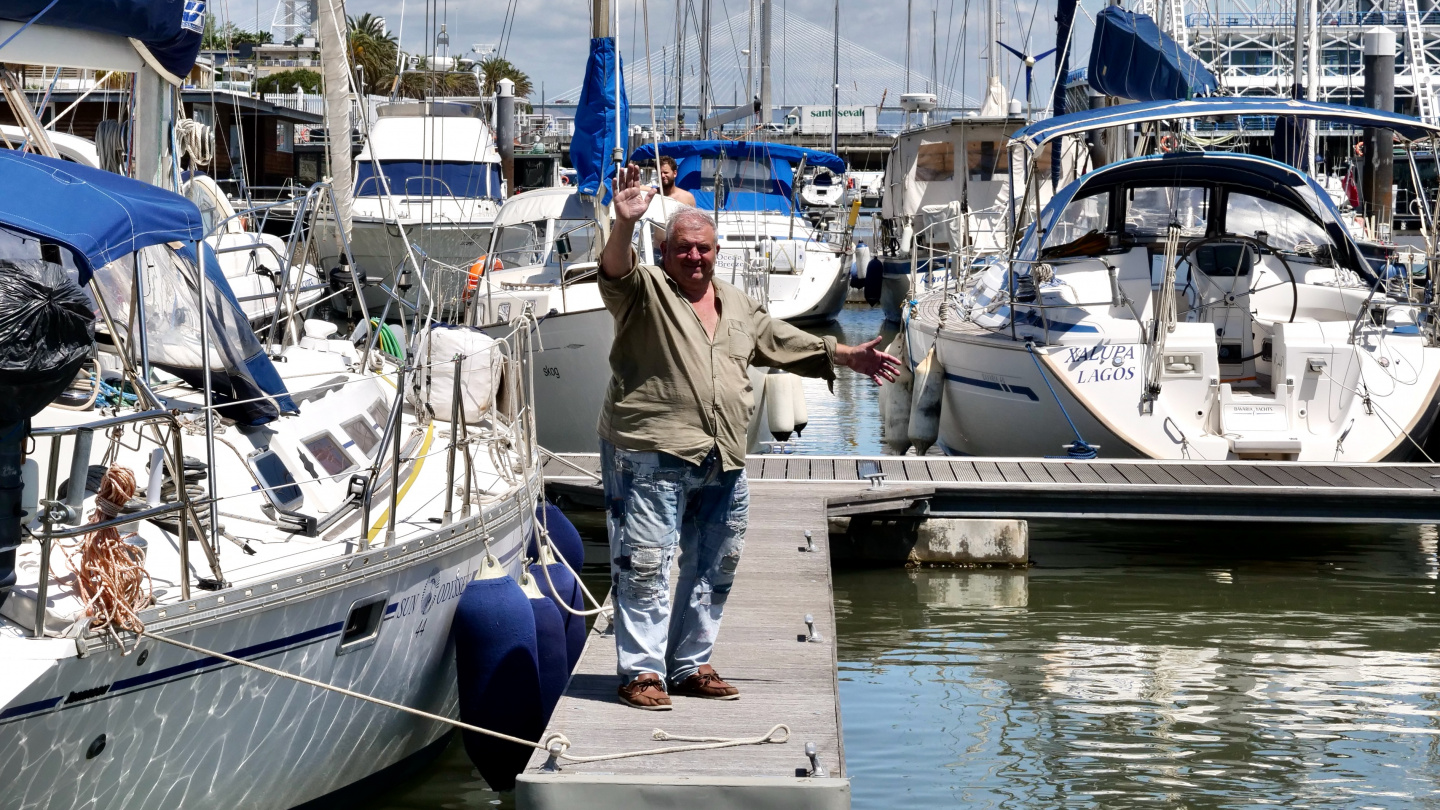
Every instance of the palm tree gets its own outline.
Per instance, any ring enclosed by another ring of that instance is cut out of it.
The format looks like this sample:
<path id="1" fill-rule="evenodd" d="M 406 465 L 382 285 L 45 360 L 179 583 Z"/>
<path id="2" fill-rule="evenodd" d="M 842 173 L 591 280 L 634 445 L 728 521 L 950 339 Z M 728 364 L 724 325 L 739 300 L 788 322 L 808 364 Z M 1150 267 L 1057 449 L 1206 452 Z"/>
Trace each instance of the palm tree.
<path id="1" fill-rule="evenodd" d="M 515 83 L 514 94 L 518 97 L 528 97 L 534 89 L 531 79 L 515 65 L 502 57 L 495 55 L 482 60 L 479 64 L 484 77 L 484 82 L 481 88 L 483 96 L 497 94 L 499 80 L 508 79 Z"/>
<path id="2" fill-rule="evenodd" d="M 347 18 L 349 57 L 352 65 L 360 70 L 364 78 L 364 90 L 368 93 L 387 94 L 396 71 L 398 50 L 396 38 L 385 30 L 383 20 L 366 12 L 358 18 Z"/>

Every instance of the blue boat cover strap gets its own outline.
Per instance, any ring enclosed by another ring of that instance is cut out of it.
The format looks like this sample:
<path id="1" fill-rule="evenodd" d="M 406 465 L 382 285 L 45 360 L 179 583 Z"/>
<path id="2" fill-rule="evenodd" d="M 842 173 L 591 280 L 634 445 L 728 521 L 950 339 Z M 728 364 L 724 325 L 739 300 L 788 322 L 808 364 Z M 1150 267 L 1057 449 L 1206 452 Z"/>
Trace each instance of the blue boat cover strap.
<path id="1" fill-rule="evenodd" d="M 196 242 L 205 236 L 201 214 L 193 202 L 169 191 L 105 171 L 47 157 L 0 149 L 0 223 L 31 236 L 63 245 L 74 253 L 82 287 L 98 267 L 148 246 L 172 242 Z"/>
<path id="2" fill-rule="evenodd" d="M 613 150 L 628 137 L 629 125 L 628 101 L 622 81 L 616 98 L 616 72 L 624 70 L 611 38 L 593 38 L 590 42 L 590 51 L 576 113 L 570 151 L 572 165 L 577 171 L 577 186 L 581 194 L 595 197 L 603 184 L 605 191 L 600 203 L 609 205 L 615 168 Z"/>
<path id="3" fill-rule="evenodd" d="M 66 0 L 45 12 L 38 25 L 87 31 L 132 39 L 142 44 L 157 64 L 178 79 L 183 79 L 193 67 L 201 47 L 207 0 Z M 0 18 L 25 23 L 44 11 L 50 0 L 7 0 L 0 4 Z"/>
<path id="4" fill-rule="evenodd" d="M 1010 143 L 1023 146 L 1032 153 L 1045 144 L 1057 138 L 1102 128 L 1136 124 L 1159 120 L 1246 116 L 1289 116 L 1365 128 L 1382 127 L 1410 140 L 1440 134 L 1440 127 L 1410 116 L 1373 109 L 1314 101 L 1277 98 L 1225 97 L 1175 101 L 1156 101 L 1079 111 L 1033 123 L 1015 132 Z"/>
<path id="5" fill-rule="evenodd" d="M 1103 94 L 1142 101 L 1191 98 L 1214 94 L 1219 86 L 1216 78 L 1200 61 L 1180 47 L 1178 43 L 1160 30 L 1153 18 L 1111 4 L 1097 14 L 1087 77 L 1091 86 Z"/>

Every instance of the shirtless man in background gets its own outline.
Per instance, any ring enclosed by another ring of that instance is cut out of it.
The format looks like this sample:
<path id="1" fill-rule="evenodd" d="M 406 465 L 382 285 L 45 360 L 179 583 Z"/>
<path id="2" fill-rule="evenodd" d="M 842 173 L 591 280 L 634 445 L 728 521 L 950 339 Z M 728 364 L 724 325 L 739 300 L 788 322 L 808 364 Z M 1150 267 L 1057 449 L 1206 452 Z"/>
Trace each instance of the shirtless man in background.
<path id="1" fill-rule="evenodd" d="M 664 196 L 693 207 L 696 205 L 695 199 L 691 193 L 676 186 L 675 182 L 677 175 L 677 167 L 673 158 L 667 155 L 662 155 L 659 159 L 659 172 L 661 183 L 661 192 Z"/>

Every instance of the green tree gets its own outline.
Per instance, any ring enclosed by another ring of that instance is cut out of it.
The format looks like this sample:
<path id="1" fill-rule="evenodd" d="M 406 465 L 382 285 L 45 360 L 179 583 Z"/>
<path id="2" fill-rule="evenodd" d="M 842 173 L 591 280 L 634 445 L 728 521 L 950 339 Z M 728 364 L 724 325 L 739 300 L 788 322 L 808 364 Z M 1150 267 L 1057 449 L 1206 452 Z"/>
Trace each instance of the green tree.
<path id="1" fill-rule="evenodd" d="M 226 50 L 244 44 L 268 44 L 274 40 L 269 31 L 255 32 L 242 30 L 232 22 L 219 23 L 213 14 L 206 13 L 202 35 L 202 48 L 209 50 Z"/>
<path id="2" fill-rule="evenodd" d="M 363 77 L 364 89 L 367 93 L 384 95 L 389 93 L 397 69 L 398 44 L 395 37 L 384 30 L 383 20 L 366 12 L 357 18 L 347 18 L 349 56 L 352 67 L 359 69 Z"/>
<path id="3" fill-rule="evenodd" d="M 261 78 L 256 82 L 256 90 L 261 93 L 292 93 L 302 91 L 310 93 L 320 93 L 323 83 L 323 78 L 320 73 L 312 70 L 300 68 L 277 72 Z"/>
<path id="4" fill-rule="evenodd" d="M 481 88 L 483 95 L 494 95 L 498 90 L 498 82 L 503 79 L 509 79 L 515 84 L 514 91 L 516 96 L 525 97 L 530 95 L 534 89 L 531 79 L 514 64 L 500 56 L 495 55 L 482 60 L 479 65 L 484 77 L 484 82 Z"/>

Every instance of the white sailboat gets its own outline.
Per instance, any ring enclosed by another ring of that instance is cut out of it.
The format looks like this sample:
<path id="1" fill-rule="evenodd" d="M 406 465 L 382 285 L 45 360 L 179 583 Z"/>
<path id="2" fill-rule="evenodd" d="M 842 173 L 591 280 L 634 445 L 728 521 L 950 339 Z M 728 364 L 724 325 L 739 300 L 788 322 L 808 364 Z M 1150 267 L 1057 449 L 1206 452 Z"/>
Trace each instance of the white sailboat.
<path id="1" fill-rule="evenodd" d="M 937 439 L 946 452 L 989 456 L 1100 455 L 1108 457 L 1356 461 L 1403 460 L 1419 454 L 1435 421 L 1440 380 L 1440 342 L 1433 308 L 1406 279 L 1377 276 L 1322 187 L 1294 167 L 1243 154 L 1175 151 L 1122 161 L 1096 169 L 1064 188 L 1043 209 L 1033 203 L 1034 186 L 1049 181 L 1031 170 L 1027 203 L 1014 210 L 1025 235 L 1005 259 L 958 275 L 949 291 L 936 290 L 921 301 L 905 324 L 913 364 L 933 350 L 944 379 Z M 1013 147 L 1031 157 L 1056 139 L 1099 128 L 1205 116 L 1290 115 L 1357 126 L 1383 125 L 1406 139 L 1435 134 L 1440 128 L 1397 114 L 1301 101 L 1233 98 L 1141 104 L 1075 113 L 1035 124 L 1016 134 Z"/>

